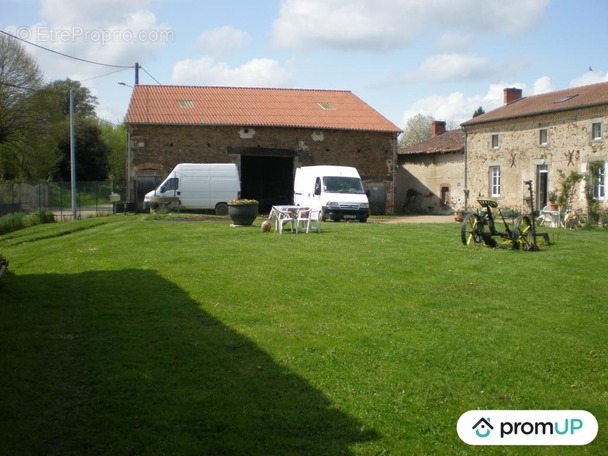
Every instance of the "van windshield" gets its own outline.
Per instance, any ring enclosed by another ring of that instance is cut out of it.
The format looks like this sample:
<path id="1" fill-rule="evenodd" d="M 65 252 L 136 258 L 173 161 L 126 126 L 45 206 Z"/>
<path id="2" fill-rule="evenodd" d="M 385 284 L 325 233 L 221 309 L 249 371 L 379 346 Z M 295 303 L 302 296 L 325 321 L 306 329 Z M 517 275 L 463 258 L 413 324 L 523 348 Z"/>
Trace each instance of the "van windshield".
<path id="1" fill-rule="evenodd" d="M 365 193 L 360 179 L 354 177 L 328 176 L 330 177 L 323 177 L 324 191 L 330 193 L 342 193 L 363 194 Z"/>
<path id="2" fill-rule="evenodd" d="M 164 193 L 171 190 L 177 190 L 179 187 L 179 178 L 170 178 L 166 180 L 164 184 L 160 187 L 160 193 Z"/>

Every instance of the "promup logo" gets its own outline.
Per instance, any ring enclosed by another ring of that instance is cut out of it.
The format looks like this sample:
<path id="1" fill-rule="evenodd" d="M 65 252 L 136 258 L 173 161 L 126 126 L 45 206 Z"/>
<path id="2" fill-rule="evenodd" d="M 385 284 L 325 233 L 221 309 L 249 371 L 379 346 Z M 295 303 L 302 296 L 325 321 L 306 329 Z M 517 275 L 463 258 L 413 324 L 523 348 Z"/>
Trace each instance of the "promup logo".
<path id="1" fill-rule="evenodd" d="M 594 416 L 586 411 L 578 410 L 478 410 L 465 412 L 459 419 L 457 425 L 457 431 L 461 440 L 470 445 L 586 445 L 594 440 L 598 431 L 598 423 Z"/>
<path id="2" fill-rule="evenodd" d="M 474 425 L 472 429 L 475 430 L 476 435 L 481 438 L 485 438 L 489 436 L 491 431 L 494 429 L 490 422 L 490 417 L 486 418 L 482 418 Z"/>

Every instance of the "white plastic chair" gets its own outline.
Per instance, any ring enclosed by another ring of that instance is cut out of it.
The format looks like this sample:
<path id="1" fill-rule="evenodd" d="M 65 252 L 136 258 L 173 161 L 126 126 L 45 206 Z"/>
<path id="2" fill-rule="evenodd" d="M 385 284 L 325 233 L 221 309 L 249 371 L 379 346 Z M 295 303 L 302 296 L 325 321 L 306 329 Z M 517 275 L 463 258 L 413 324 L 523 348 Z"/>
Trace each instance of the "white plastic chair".
<path id="1" fill-rule="evenodd" d="M 309 220 L 308 229 L 307 233 L 311 231 L 321 232 L 321 210 L 311 210 L 309 216 Z"/>
<path id="2" fill-rule="evenodd" d="M 310 218 L 311 208 L 302 208 L 297 210 L 297 216 L 295 224 L 296 224 L 296 233 L 299 233 L 301 231 L 305 231 L 307 234 L 310 230 Z"/>
<path id="3" fill-rule="evenodd" d="M 290 225 L 290 229 L 293 233 L 295 219 L 291 211 L 279 211 L 277 222 L 278 226 L 278 233 L 282 234 L 285 225 L 288 224 Z"/>
<path id="4" fill-rule="evenodd" d="M 550 210 L 549 206 L 545 206 L 540 212 L 540 214 L 536 221 L 539 226 L 543 226 L 548 223 L 552 227 L 559 227 L 561 224 L 561 217 L 560 210 L 554 211 Z"/>

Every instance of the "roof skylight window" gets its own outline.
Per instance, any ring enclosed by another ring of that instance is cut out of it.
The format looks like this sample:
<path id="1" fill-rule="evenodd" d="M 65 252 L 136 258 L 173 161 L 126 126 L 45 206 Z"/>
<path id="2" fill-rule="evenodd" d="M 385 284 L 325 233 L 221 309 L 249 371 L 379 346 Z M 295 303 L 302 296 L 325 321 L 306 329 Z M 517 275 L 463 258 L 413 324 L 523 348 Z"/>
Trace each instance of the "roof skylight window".
<path id="1" fill-rule="evenodd" d="M 327 110 L 335 110 L 335 107 L 329 102 L 319 102 L 318 104 L 322 109 Z"/>
<path id="2" fill-rule="evenodd" d="M 187 109 L 195 108 L 194 107 L 194 102 L 191 100 L 178 100 L 178 104 L 180 108 Z"/>
<path id="3" fill-rule="evenodd" d="M 569 101 L 579 95 L 577 94 L 572 94 L 574 95 L 570 95 L 564 96 L 564 97 L 560 99 L 555 101 L 555 103 L 563 103 Z"/>

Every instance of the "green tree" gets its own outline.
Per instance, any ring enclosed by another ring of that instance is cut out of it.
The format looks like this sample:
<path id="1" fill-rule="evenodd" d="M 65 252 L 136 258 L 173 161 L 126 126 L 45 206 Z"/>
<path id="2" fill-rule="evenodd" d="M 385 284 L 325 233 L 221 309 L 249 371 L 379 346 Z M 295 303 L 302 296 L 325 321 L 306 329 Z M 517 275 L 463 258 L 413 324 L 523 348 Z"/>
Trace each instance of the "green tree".
<path id="1" fill-rule="evenodd" d="M 105 143 L 108 149 L 108 168 L 109 170 L 108 177 L 115 180 L 120 181 L 126 180 L 127 145 L 127 129 L 125 124 L 115 125 L 101 120 L 99 123 L 102 141 Z"/>
<path id="2" fill-rule="evenodd" d="M 103 140 L 99 119 L 96 117 L 95 108 L 97 104 L 97 100 L 86 87 L 82 86 L 80 82 L 68 79 L 52 82 L 47 86 L 49 91 L 55 95 L 63 118 L 61 122 L 61 139 L 59 143 L 59 150 L 61 157 L 54 179 L 66 181 L 71 180 L 71 167 L 70 158 L 71 154 L 70 137 L 70 91 L 73 91 L 74 103 L 74 119 L 76 143 L 76 177 L 78 181 L 88 181 L 105 180 L 108 176 L 108 157 L 109 149 Z"/>
<path id="3" fill-rule="evenodd" d="M 434 121 L 433 117 L 421 114 L 418 114 L 409 119 L 406 125 L 399 141 L 399 146 L 404 147 L 424 141 L 432 137 L 432 122 Z"/>
<path id="4" fill-rule="evenodd" d="M 108 176 L 108 148 L 102 139 L 101 130 L 98 124 L 98 119 L 93 117 L 87 117 L 83 118 L 77 118 L 75 122 L 76 156 L 76 181 L 97 181 L 106 180 Z M 66 181 L 71 180 L 71 150 L 69 126 L 69 119 L 65 119 L 62 123 L 62 132 L 59 147 L 62 156 L 55 175 L 55 179 Z"/>
<path id="5" fill-rule="evenodd" d="M 485 114 L 485 111 L 481 106 L 475 110 L 472 117 L 474 118 L 483 114 Z"/>
<path id="6" fill-rule="evenodd" d="M 43 75 L 35 61 L 17 40 L 5 34 L 0 34 L 0 179 L 11 180 L 36 180 L 47 179 L 53 171 L 58 161 L 56 148 L 59 136 L 54 124 L 61 118 L 54 94 L 42 87 Z"/>
<path id="7" fill-rule="evenodd" d="M 74 81 L 68 78 L 64 80 L 57 80 L 52 82 L 47 85 L 47 89 L 56 94 L 63 117 L 69 117 L 70 113 L 70 90 L 73 90 L 75 116 L 78 118 L 89 117 L 96 117 L 95 109 L 98 104 L 97 97 L 93 96 L 88 88 L 81 85 L 80 81 Z"/>
<path id="8" fill-rule="evenodd" d="M 28 118 L 28 112 L 24 108 L 35 91 L 41 88 L 43 76 L 35 60 L 29 55 L 18 41 L 5 34 L 0 34 L 0 145 L 13 141 L 19 141 L 23 131 L 31 128 L 31 123 L 27 122 Z"/>

